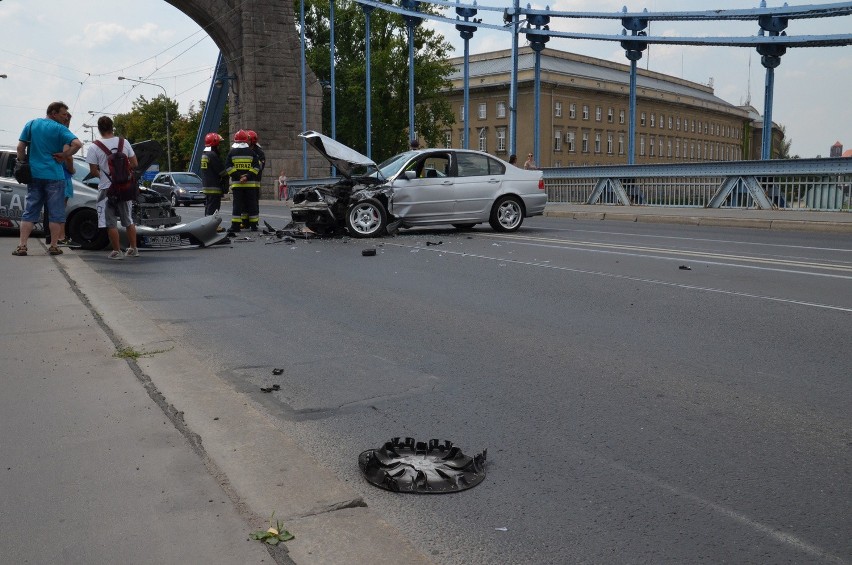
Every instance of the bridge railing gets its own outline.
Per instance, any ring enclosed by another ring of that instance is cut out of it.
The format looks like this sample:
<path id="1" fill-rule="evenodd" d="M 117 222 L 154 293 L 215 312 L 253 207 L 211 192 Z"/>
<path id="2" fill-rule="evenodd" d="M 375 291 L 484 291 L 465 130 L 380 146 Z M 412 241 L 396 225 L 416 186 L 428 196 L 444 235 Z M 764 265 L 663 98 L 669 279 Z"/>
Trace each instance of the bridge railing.
<path id="1" fill-rule="evenodd" d="M 544 168 L 544 176 L 549 202 L 653 206 L 763 208 L 852 211 L 852 159 L 845 158 L 788 160 L 712 162 L 708 163 L 601 166 L 557 168 Z"/>

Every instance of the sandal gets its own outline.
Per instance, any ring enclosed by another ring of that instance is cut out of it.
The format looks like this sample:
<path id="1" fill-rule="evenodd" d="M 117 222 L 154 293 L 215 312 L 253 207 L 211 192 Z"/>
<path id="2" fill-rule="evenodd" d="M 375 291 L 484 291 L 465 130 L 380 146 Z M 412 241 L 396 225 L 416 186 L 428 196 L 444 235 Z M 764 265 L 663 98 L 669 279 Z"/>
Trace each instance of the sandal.
<path id="1" fill-rule="evenodd" d="M 27 246 L 23 245 L 19 245 L 12 253 L 13 255 L 18 256 L 26 256 L 27 254 Z"/>
<path id="2" fill-rule="evenodd" d="M 49 247 L 48 251 L 50 255 L 58 255 L 63 254 L 63 251 L 58 247 L 54 245 Z"/>

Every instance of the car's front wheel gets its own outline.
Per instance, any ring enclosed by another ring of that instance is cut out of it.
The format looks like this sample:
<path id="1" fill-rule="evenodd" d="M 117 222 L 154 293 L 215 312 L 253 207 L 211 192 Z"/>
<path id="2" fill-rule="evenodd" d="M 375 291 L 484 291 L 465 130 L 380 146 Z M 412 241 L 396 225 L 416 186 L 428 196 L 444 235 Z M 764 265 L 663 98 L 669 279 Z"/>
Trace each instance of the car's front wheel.
<path id="1" fill-rule="evenodd" d="M 80 244 L 82 249 L 91 250 L 98 250 L 102 249 L 107 245 L 108 237 L 106 230 L 98 228 L 98 216 L 96 211 L 88 208 L 83 208 L 70 217 L 67 226 L 67 234 L 73 242 Z"/>
<path id="2" fill-rule="evenodd" d="M 387 225 L 387 214 L 385 208 L 379 201 L 372 199 L 367 199 L 351 205 L 348 210 L 346 217 L 346 226 L 351 236 L 357 238 L 366 238 L 379 236 L 384 233 Z"/>
<path id="3" fill-rule="evenodd" d="M 490 225 L 495 231 L 504 232 L 512 232 L 519 229 L 523 221 L 523 205 L 515 196 L 503 196 L 496 201 L 492 209 L 489 221 Z"/>

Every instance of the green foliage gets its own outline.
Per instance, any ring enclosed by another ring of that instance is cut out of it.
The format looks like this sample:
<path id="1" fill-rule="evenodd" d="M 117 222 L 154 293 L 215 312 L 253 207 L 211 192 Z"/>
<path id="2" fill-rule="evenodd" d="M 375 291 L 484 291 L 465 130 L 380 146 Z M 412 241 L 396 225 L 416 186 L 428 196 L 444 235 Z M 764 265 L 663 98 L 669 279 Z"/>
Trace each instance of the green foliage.
<path id="1" fill-rule="evenodd" d="M 408 38 L 406 26 L 401 16 L 382 10 L 374 10 L 371 20 L 372 152 L 373 158 L 378 162 L 408 148 Z M 335 0 L 335 44 L 336 136 L 338 141 L 366 154 L 366 96 L 365 17 L 359 4 L 351 0 Z M 448 78 L 453 68 L 447 61 L 453 47 L 439 34 L 422 25 L 415 28 L 414 41 L 415 107 L 415 126 L 420 139 L 433 146 L 442 143 L 443 132 L 454 123 L 454 116 L 443 92 L 451 86 Z M 330 80 L 329 0 L 305 0 L 306 62 L 321 82 L 327 84 Z M 330 91 L 324 88 L 323 128 L 326 133 L 330 132 Z M 421 4 L 421 9 L 433 12 L 436 8 Z M 295 2 L 295 10 L 299 14 L 299 2 Z"/>
<path id="2" fill-rule="evenodd" d="M 250 534 L 250 538 L 256 540 L 265 542 L 271 545 L 276 545 L 280 542 L 285 542 L 294 539 L 295 536 L 285 529 L 282 522 L 274 520 L 274 511 L 270 520 L 270 527 L 266 530 L 259 530 Z"/>
<path id="3" fill-rule="evenodd" d="M 177 103 L 162 94 L 151 100 L 141 96 L 133 103 L 131 112 L 117 115 L 114 120 L 116 133 L 128 139 L 133 143 L 151 139 L 158 141 L 163 146 L 163 152 L 158 161 L 161 170 L 167 170 L 166 113 L 168 111 L 171 138 L 172 170 L 178 171 L 187 170 L 203 114 L 205 102 L 200 100 L 198 110 L 193 103 L 186 115 L 180 115 Z M 224 137 L 228 138 L 228 108 L 226 107 L 218 132 Z"/>

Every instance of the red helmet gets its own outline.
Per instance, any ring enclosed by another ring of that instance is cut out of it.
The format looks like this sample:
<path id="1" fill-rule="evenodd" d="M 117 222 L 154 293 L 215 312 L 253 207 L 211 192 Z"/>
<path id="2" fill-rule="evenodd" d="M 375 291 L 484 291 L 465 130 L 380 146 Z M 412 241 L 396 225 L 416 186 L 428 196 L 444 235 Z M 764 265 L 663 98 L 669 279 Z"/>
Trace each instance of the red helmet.
<path id="1" fill-rule="evenodd" d="M 221 135 L 215 132 L 212 132 L 205 135 L 205 146 L 212 147 L 218 146 L 223 139 Z"/>
<path id="2" fill-rule="evenodd" d="M 234 141 L 236 142 L 240 142 L 247 143 L 249 140 L 249 135 L 247 131 L 241 129 L 234 134 Z"/>
<path id="3" fill-rule="evenodd" d="M 248 136 L 248 139 L 250 143 L 257 143 L 258 137 L 256 132 L 252 130 L 248 130 L 247 132 Z"/>

